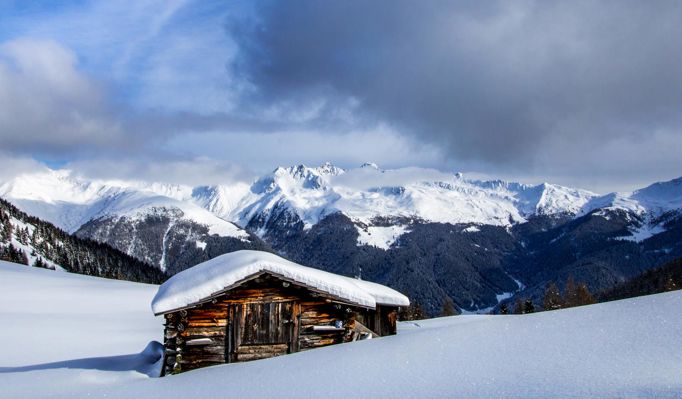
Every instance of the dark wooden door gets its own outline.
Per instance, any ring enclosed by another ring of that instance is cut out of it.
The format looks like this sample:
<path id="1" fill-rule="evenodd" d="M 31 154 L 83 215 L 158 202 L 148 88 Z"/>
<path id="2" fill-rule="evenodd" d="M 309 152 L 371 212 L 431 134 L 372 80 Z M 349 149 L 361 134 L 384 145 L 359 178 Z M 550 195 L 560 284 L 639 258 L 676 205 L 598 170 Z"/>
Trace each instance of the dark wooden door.
<path id="1" fill-rule="evenodd" d="M 235 362 L 253 360 L 276 356 L 291 352 L 294 339 L 295 309 L 294 302 L 283 302 L 247 303 L 230 305 L 229 312 L 227 358 L 229 362 Z"/>

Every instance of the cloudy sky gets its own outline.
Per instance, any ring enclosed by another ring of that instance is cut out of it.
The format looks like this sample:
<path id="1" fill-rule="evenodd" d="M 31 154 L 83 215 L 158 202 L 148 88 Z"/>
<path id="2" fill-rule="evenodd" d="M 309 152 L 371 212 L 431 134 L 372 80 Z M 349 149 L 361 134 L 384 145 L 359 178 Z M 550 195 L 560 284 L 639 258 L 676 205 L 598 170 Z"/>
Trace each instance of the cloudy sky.
<path id="1" fill-rule="evenodd" d="M 90 1 L 85 0 L 33 2 L 0 0 L 0 178 L 43 164 L 74 169 L 94 177 L 141 178 L 194 184 L 248 180 L 279 165 L 332 163 L 349 168 L 370 160 L 385 168 L 419 166 L 529 182 L 549 181 L 598 191 L 625 190 L 682 175 L 682 3 L 678 1 L 488 1 L 318 1 L 274 2 L 186 0 Z"/>

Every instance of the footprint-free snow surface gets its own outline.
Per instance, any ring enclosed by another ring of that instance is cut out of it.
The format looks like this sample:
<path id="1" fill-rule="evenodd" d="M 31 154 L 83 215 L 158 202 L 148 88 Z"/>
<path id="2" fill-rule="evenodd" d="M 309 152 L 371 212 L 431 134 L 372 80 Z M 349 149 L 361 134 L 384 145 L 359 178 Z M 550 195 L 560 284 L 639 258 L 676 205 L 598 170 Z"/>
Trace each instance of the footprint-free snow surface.
<path id="1" fill-rule="evenodd" d="M 158 366 L 158 345 L 148 342 L 161 339 L 161 319 L 152 317 L 149 305 L 157 287 L 41 270 L 0 262 L 0 309 L 2 353 L 0 360 L 0 398 L 86 397 L 127 398 L 208 398 L 221 397 L 258 398 L 489 398 L 493 397 L 516 398 L 678 398 L 682 397 L 682 291 L 565 310 L 518 316 L 459 316 L 400 324 L 397 336 L 340 345 L 260 361 L 212 367 L 163 378 L 152 378 Z"/>

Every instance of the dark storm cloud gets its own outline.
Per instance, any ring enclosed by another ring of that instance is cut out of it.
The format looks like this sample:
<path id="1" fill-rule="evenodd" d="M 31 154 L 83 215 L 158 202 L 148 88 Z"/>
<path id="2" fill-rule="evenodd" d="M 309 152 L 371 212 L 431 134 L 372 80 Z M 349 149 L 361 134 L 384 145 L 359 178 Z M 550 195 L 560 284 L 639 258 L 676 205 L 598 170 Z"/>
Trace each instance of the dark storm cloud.
<path id="1" fill-rule="evenodd" d="M 682 62 L 682 2 L 593 1 L 483 2 L 352 1 L 332 2 L 306 1 L 261 3 L 253 20 L 230 21 L 227 29 L 241 47 L 234 70 L 255 87 L 249 101 L 254 108 L 280 103 L 294 109 L 321 103 L 321 118 L 331 110 L 347 107 L 357 123 L 387 122 L 398 130 L 443 147 L 454 159 L 524 168 L 538 162 L 570 164 L 572 158 L 593 157 L 592 162 L 602 162 L 596 148 L 614 141 L 646 140 L 653 133 L 668 135 L 674 146 L 681 144 Z"/>

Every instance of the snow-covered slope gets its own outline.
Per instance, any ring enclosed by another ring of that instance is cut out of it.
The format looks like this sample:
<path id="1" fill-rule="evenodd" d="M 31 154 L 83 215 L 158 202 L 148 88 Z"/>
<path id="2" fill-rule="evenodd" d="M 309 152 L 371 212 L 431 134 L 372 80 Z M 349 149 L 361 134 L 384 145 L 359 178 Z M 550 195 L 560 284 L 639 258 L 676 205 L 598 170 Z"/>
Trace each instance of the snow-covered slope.
<path id="1" fill-rule="evenodd" d="M 644 188 L 628 193 L 613 193 L 600 197 L 596 198 L 592 201 L 588 202 L 582 211 L 585 213 L 598 208 L 608 208 L 628 210 L 640 214 L 647 213 L 653 216 L 659 216 L 668 212 L 682 209 L 682 177 L 664 182 L 658 182 Z"/>
<path id="2" fill-rule="evenodd" d="M 154 318 L 148 306 L 157 287 L 40 270 L 0 262 L 0 318 L 9 328 L 0 329 L 0 341 L 6 343 L 0 363 L 0 398 L 117 398 L 222 397 L 227 392 L 239 398 L 361 397 L 384 398 L 590 398 L 678 398 L 682 396 L 682 319 L 678 316 L 682 303 L 682 291 L 577 308 L 526 315 L 484 316 L 459 316 L 399 324 L 399 335 L 335 346 L 264 360 L 212 367 L 163 378 L 151 378 L 158 356 L 155 345 L 140 353 L 150 340 L 161 340 L 162 318 Z M 268 384 L 253 384 L 257 380 Z"/>
<path id="3" fill-rule="evenodd" d="M 180 218 L 194 221 L 208 227 L 211 234 L 233 237 L 246 238 L 247 234 L 232 223 L 222 219 L 191 201 L 193 189 L 187 186 L 129 181 L 112 181 L 90 180 L 79 177 L 73 172 L 66 170 L 52 170 L 46 169 L 32 174 L 22 175 L 0 186 L 0 196 L 8 199 L 27 213 L 49 221 L 69 232 L 74 232 L 89 220 L 112 216 L 141 219 L 162 209 L 173 210 Z"/>
<path id="4" fill-rule="evenodd" d="M 610 213 L 614 211 L 624 211 L 631 223 L 628 229 L 630 233 L 621 238 L 638 242 L 665 231 L 665 224 L 670 219 L 682 215 L 682 177 L 664 182 L 658 182 L 644 188 L 628 193 L 612 193 L 591 199 L 578 214 L 587 214 L 596 210 L 606 218 L 610 218 Z"/>
<path id="5" fill-rule="evenodd" d="M 52 270 L 64 270 L 61 266 L 49 259 L 45 258 L 45 256 L 38 253 L 37 248 L 42 242 L 43 237 L 38 237 L 35 233 L 36 226 L 22 221 L 11 215 L 7 215 L 9 219 L 6 222 L 14 233 L 7 237 L 6 234 L 0 234 L 0 250 L 4 250 L 11 245 L 15 249 L 26 255 L 27 266 L 36 266 L 46 268 Z M 5 229 L 8 227 L 0 219 L 0 228 Z M 12 261 L 19 261 L 19 259 L 15 259 Z M 33 240 L 37 242 L 35 246 Z M 0 212 L 3 210 L 0 207 Z M 33 238 L 35 234 L 35 240 Z"/>
<path id="6" fill-rule="evenodd" d="M 3 342 L 0 363 L 0 398 L 82 397 L 86 392 L 119 383 L 145 379 L 154 372 L 154 364 L 158 357 L 153 345 L 143 353 L 149 342 L 162 340 L 162 319 L 153 317 L 149 310 L 149 304 L 158 286 L 111 280 L 34 268 L 0 261 L 0 318 L 7 327 L 0 329 L 0 342 Z"/>
<path id="7" fill-rule="evenodd" d="M 89 275 L 132 281 L 155 283 L 163 281 L 167 276 L 150 266 L 111 248 L 64 232 L 48 222 L 42 221 L 24 213 L 3 199 L 0 199 L 0 259 L 12 262 L 43 268 L 63 270 Z"/>
<path id="8" fill-rule="evenodd" d="M 0 331 L 1 341 L 12 345 L 3 347 L 2 366 L 19 366 L 86 357 L 132 353 L 143 349 L 150 340 L 161 340 L 163 321 L 150 313 L 149 304 L 159 287 L 155 285 L 127 282 L 35 268 L 0 261 L 0 311 L 2 319 L 13 328 Z"/>

